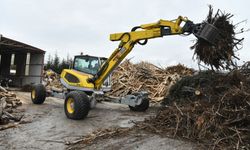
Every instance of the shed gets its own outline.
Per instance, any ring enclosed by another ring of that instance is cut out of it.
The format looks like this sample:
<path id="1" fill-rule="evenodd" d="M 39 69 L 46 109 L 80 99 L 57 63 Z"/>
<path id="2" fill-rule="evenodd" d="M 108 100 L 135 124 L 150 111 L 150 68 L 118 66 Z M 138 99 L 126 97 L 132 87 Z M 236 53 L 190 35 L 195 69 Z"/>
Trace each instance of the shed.
<path id="1" fill-rule="evenodd" d="M 7 78 L 12 80 L 12 81 L 11 85 L 19 87 L 30 84 L 41 83 L 42 81 L 42 77 L 45 51 L 41 49 L 35 47 L 15 40 L 5 37 L 0 34 L 0 79 L 5 79 Z"/>

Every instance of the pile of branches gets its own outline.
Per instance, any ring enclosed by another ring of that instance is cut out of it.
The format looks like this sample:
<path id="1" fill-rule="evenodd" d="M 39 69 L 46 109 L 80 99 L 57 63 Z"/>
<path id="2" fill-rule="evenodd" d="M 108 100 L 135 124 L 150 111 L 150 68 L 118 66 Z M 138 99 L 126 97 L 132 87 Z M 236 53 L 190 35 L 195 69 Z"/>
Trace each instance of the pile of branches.
<path id="1" fill-rule="evenodd" d="M 193 76 L 183 78 L 177 82 L 175 86 L 172 86 L 169 95 L 164 100 L 165 107 L 153 118 L 145 120 L 141 126 L 146 126 L 146 129 L 149 130 L 174 137 L 179 137 L 189 139 L 200 143 L 207 148 L 212 149 L 250 149 L 250 75 L 242 73 L 239 69 L 228 73 L 202 72 Z"/>
<path id="2" fill-rule="evenodd" d="M 16 108 L 22 104 L 22 103 L 18 97 L 13 93 L 8 91 L 4 88 L 0 86 L 0 125 L 8 124 L 10 122 L 17 122 L 21 120 L 23 116 L 22 114 L 16 113 Z M 0 126 L 0 130 L 2 129 Z"/>
<path id="3" fill-rule="evenodd" d="M 206 22 L 213 25 L 213 26 L 217 28 L 220 35 L 220 37 L 217 41 L 217 42 L 212 44 L 204 40 L 205 39 L 198 38 L 196 42 L 190 49 L 194 49 L 194 54 L 199 62 L 203 62 L 205 65 L 209 65 L 213 69 L 214 66 L 217 69 L 231 69 L 236 67 L 236 63 L 232 60 L 237 59 L 238 59 L 235 55 L 235 51 L 239 50 L 241 45 L 244 38 L 238 39 L 235 37 L 236 33 L 235 34 L 236 25 L 233 25 L 231 21 L 230 20 L 233 16 L 232 14 L 228 13 L 224 13 L 220 10 L 218 10 L 214 15 L 213 13 L 213 9 L 211 5 L 209 7 L 209 13 L 205 21 L 203 22 Z"/>
<path id="4" fill-rule="evenodd" d="M 141 62 L 137 64 L 132 64 L 129 60 L 125 60 L 121 65 L 119 65 L 117 69 L 113 72 L 112 77 L 112 91 L 108 93 L 107 94 L 111 96 L 124 96 L 128 94 L 130 94 L 134 92 L 145 91 L 149 93 L 149 97 L 152 101 L 150 102 L 157 102 L 161 101 L 168 92 L 170 87 L 178 80 L 182 77 L 188 75 L 192 75 L 194 71 L 180 64 L 175 66 L 170 67 L 163 69 L 156 66 L 150 63 L 146 62 Z"/>

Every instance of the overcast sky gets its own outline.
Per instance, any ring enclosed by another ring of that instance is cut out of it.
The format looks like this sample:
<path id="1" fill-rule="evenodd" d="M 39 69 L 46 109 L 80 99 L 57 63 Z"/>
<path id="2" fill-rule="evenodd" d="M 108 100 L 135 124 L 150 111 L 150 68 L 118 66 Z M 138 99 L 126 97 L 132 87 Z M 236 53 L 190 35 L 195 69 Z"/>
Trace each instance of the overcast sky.
<path id="1" fill-rule="evenodd" d="M 236 15 L 231 19 L 236 23 L 246 19 L 250 19 L 249 11 L 250 1 L 248 0 L 187 0 L 123 0 L 40 0 L 0 0 L 0 10 L 1 14 L 0 21 L 0 34 L 45 50 L 48 57 L 48 54 L 54 55 L 57 50 L 59 56 L 65 57 L 68 55 L 73 56 L 82 52 L 85 54 L 103 56 L 108 57 L 119 43 L 109 41 L 109 34 L 119 32 L 125 32 L 130 31 L 132 27 L 143 24 L 155 22 L 161 19 L 170 20 L 175 19 L 180 15 L 185 16 L 196 23 L 200 22 L 206 18 L 208 11 L 208 4 L 212 4 L 215 9 L 219 9 Z M 182 63 L 190 67 L 197 67 L 196 62 L 192 61 L 193 51 L 189 49 L 195 38 L 193 35 L 187 37 L 179 36 L 171 36 L 150 40 L 146 46 L 136 45 L 131 53 L 126 57 L 136 62 L 143 60 L 149 61 L 162 66 L 177 64 Z M 241 60 L 240 62 L 250 60 L 250 31 L 238 36 L 245 37 L 243 48 L 237 53 Z M 241 27 L 250 28 L 250 23 L 242 23 Z"/>

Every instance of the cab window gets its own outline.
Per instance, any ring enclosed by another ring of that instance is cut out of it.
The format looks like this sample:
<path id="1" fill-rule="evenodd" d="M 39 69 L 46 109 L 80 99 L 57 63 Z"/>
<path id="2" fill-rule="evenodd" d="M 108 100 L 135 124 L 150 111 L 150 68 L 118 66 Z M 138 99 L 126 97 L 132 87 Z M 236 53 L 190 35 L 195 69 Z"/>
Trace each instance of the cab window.
<path id="1" fill-rule="evenodd" d="M 73 66 L 75 70 L 76 70 L 90 74 L 96 74 L 99 68 L 99 62 L 97 56 L 96 58 L 94 57 L 76 57 L 74 62 L 74 66 Z"/>

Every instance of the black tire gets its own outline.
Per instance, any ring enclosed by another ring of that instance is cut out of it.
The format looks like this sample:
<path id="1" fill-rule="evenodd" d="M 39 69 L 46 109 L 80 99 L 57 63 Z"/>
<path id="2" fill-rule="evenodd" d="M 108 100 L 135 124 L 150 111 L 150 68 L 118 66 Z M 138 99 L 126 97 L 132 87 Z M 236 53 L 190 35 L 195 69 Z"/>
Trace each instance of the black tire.
<path id="1" fill-rule="evenodd" d="M 34 104 L 43 104 L 46 98 L 46 90 L 44 86 L 45 85 L 39 84 L 37 84 L 33 86 L 31 92 L 31 99 Z"/>
<path id="2" fill-rule="evenodd" d="M 90 102 L 88 96 L 87 97 L 86 93 L 79 91 L 73 91 L 69 93 L 68 93 L 65 100 L 64 104 L 64 108 L 66 116 L 70 119 L 78 120 L 83 119 L 87 116 L 90 109 Z M 67 106 L 70 102 L 68 101 L 72 101 L 73 99 L 73 106 Z M 68 107 L 73 107 L 73 110 L 71 110 L 71 108 Z"/>
<path id="3" fill-rule="evenodd" d="M 142 103 L 140 105 L 133 107 L 134 106 L 129 106 L 130 110 L 139 112 L 143 112 L 147 110 L 149 107 L 149 99 L 147 98 L 143 98 Z"/>

